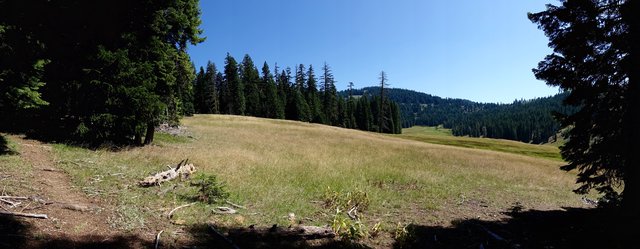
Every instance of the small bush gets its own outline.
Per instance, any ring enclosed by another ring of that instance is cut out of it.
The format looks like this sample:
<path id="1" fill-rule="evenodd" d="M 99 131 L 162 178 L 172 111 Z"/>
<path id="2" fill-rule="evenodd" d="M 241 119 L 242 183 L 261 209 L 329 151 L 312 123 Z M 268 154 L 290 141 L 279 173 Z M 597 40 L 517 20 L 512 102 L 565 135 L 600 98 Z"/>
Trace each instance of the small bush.
<path id="1" fill-rule="evenodd" d="M 358 211 L 363 211 L 367 209 L 369 205 L 370 201 L 367 193 L 363 191 L 359 190 L 351 191 L 344 193 L 345 192 L 334 191 L 329 188 L 328 187 L 323 196 L 324 205 L 326 208 L 335 209 L 349 210 L 356 206 Z"/>
<path id="2" fill-rule="evenodd" d="M 197 199 L 202 202 L 209 203 L 209 204 L 223 201 L 227 199 L 229 195 L 224 184 L 218 181 L 215 175 L 198 174 L 192 181 L 191 185 L 197 187 Z"/>

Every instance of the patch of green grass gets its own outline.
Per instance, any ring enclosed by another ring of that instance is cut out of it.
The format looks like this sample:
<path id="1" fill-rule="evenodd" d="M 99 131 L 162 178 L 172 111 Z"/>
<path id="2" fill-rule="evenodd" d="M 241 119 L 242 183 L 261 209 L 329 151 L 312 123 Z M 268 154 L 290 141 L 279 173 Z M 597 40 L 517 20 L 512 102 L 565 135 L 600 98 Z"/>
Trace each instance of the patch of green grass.
<path id="1" fill-rule="evenodd" d="M 447 129 L 432 127 L 424 127 L 417 126 L 404 129 L 402 134 L 393 136 L 422 142 L 454 146 L 468 148 L 482 149 L 523 155 L 549 159 L 559 161 L 563 161 L 560 154 L 557 146 L 548 144 L 542 145 L 529 144 L 520 142 L 500 139 L 465 137 L 456 137 L 451 134 L 451 130 Z"/>
<path id="2" fill-rule="evenodd" d="M 186 143 L 190 141 L 189 137 L 182 135 L 174 135 L 167 133 L 162 132 L 158 132 L 154 135 L 154 139 L 155 143 L 177 144 L 182 143 Z"/>

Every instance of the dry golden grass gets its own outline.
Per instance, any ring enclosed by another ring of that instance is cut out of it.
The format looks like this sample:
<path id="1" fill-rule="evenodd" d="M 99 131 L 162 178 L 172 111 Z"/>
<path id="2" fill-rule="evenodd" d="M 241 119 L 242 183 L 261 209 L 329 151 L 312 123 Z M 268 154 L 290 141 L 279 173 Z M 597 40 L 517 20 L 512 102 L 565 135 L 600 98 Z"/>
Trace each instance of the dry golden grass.
<path id="1" fill-rule="evenodd" d="M 389 224 L 400 222 L 425 222 L 447 223 L 453 219 L 474 216 L 490 217 L 519 203 L 525 208 L 549 209 L 581 205 L 579 197 L 573 194 L 575 174 L 559 171 L 560 161 L 501 152 L 432 144 L 373 133 L 298 122 L 223 115 L 197 115 L 182 120 L 192 138 L 177 137 L 159 133 L 156 145 L 114 152 L 103 150 L 93 151 L 56 144 L 55 149 L 60 161 L 78 162 L 81 166 L 70 163 L 62 164 L 80 186 L 96 192 L 117 206 L 137 207 L 130 219 L 137 221 L 140 215 L 152 220 L 164 210 L 188 202 L 173 195 L 158 197 L 157 193 L 168 186 L 146 189 L 137 187 L 135 183 L 150 173 L 164 170 L 166 164 L 174 164 L 187 157 L 194 163 L 200 173 L 214 174 L 227 185 L 232 201 L 249 207 L 238 216 L 226 218 L 210 214 L 206 205 L 201 205 L 181 211 L 181 217 L 189 222 L 212 220 L 237 225 L 287 223 L 287 214 L 293 211 L 300 220 L 316 224 L 329 224 L 333 210 L 327 210 L 319 203 L 327 189 L 342 192 L 359 190 L 368 193 L 371 203 L 364 217 L 370 221 L 382 221 Z M 90 182 L 96 176 L 102 176 L 102 182 Z M 486 207 L 474 206 L 480 202 Z"/>

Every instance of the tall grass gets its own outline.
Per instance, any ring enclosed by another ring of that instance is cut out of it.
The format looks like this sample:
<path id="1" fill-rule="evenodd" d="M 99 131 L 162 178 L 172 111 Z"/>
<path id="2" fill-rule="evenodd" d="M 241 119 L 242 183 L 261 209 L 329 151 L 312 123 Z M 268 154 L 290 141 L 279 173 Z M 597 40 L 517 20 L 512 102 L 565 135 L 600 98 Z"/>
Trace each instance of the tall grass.
<path id="1" fill-rule="evenodd" d="M 575 175 L 557 169 L 563 163 L 535 153 L 506 153 L 462 147 L 503 146 L 503 141 L 498 142 L 469 138 L 456 138 L 440 135 L 426 135 L 430 138 L 440 136 L 442 143 L 455 143 L 461 147 L 445 146 L 404 139 L 425 136 L 408 132 L 399 137 L 298 122 L 223 115 L 197 115 L 182 120 L 190 137 L 175 138 L 168 135 L 160 135 L 154 145 L 117 151 L 100 150 L 94 151 L 62 145 L 53 146 L 60 166 L 72 175 L 75 183 L 89 195 L 96 195 L 114 205 L 114 210 L 120 214 L 113 222 L 129 222 L 130 228 L 148 225 L 154 222 L 140 222 L 139 215 L 151 221 L 158 220 L 163 212 L 187 201 L 177 193 L 188 188 L 188 184 L 175 182 L 152 188 L 141 188 L 136 185 L 137 181 L 152 173 L 164 170 L 168 166 L 188 157 L 200 173 L 213 174 L 226 185 L 231 201 L 249 207 L 238 215 L 224 217 L 210 214 L 211 205 L 201 204 L 181 211 L 177 218 L 187 222 L 216 221 L 235 225 L 288 223 L 287 214 L 294 213 L 299 220 L 320 225 L 329 224 L 334 210 L 328 210 L 321 204 L 328 189 L 342 193 L 358 191 L 366 192 L 370 201 L 365 216 L 372 220 L 382 220 L 390 223 L 447 219 L 466 216 L 470 211 L 459 205 L 461 201 L 472 199 L 482 200 L 496 210 L 504 210 L 517 201 L 526 208 L 555 208 L 580 205 L 579 199 L 573 193 Z M 531 150 L 529 145 L 513 145 L 518 150 Z M 552 149 L 544 147 L 541 151 L 552 154 Z M 435 217 L 440 213 L 448 213 L 448 217 Z M 125 206 L 136 210 L 117 208 Z M 175 189 L 162 194 L 166 189 Z"/>

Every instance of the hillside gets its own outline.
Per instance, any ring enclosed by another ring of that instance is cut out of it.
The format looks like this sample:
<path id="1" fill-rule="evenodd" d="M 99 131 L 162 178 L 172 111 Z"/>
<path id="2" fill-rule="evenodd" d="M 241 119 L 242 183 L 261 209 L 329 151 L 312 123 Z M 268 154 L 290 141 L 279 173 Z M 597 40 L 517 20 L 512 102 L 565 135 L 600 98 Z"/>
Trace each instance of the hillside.
<path id="1" fill-rule="evenodd" d="M 520 141 L 530 143 L 542 143 L 553 142 L 559 128 L 559 123 L 553 116 L 553 112 L 564 113 L 574 112 L 577 108 L 562 106 L 562 102 L 568 93 L 561 93 L 553 96 L 528 100 L 516 100 L 512 103 L 508 104 L 480 103 L 462 99 L 443 98 L 420 92 L 403 89 L 391 88 L 386 90 L 386 95 L 392 100 L 399 104 L 402 117 L 403 127 L 422 126 L 442 126 L 451 130 L 454 135 L 463 136 L 498 138 Z M 379 95 L 379 87 L 366 87 L 361 89 L 352 90 L 353 95 L 361 95 L 366 94 Z M 342 96 L 348 96 L 348 91 L 341 91 Z"/>
<path id="2" fill-rule="evenodd" d="M 160 132 L 153 146 L 127 148 L 90 150 L 61 144 L 39 144 L 16 135 L 7 136 L 11 149 L 18 153 L 1 156 L 4 190 L 7 195 L 23 196 L 40 195 L 45 199 L 54 197 L 46 184 L 58 184 L 54 181 L 28 187 L 24 183 L 46 171 L 67 177 L 67 195 L 99 206 L 99 217 L 105 217 L 101 224 L 93 218 L 73 220 L 58 215 L 59 210 L 52 206 L 33 212 L 44 212 L 64 223 L 56 225 L 48 220 L 25 220 L 32 229 L 53 229 L 54 233 L 45 230 L 23 231 L 27 235 L 45 239 L 60 236 L 83 236 L 88 230 L 79 227 L 90 225 L 105 234 L 137 234 L 150 239 L 163 229 L 163 241 L 179 246 L 202 243 L 202 236 L 210 237 L 205 230 L 203 235 L 197 228 L 211 222 L 224 231 L 253 224 L 263 227 L 277 223 L 285 226 L 292 222 L 290 213 L 294 214 L 294 222 L 320 226 L 334 223 L 345 211 L 336 216 L 336 203 L 359 200 L 363 203 L 358 213 L 370 233 L 378 223 L 380 236 L 361 242 L 376 248 L 390 248 L 396 231 L 410 224 L 430 226 L 448 226 L 457 220 L 471 217 L 489 221 L 505 218 L 504 211 L 513 208 L 544 210 L 583 206 L 580 198 L 573 193 L 575 174 L 558 170 L 562 162 L 517 154 L 434 144 L 404 139 L 400 137 L 299 122 L 224 115 L 198 115 L 183 119 L 184 129 L 175 136 Z M 169 182 L 158 187 L 140 188 L 136 183 L 149 174 L 161 171 L 185 158 L 196 165 L 198 174 L 215 175 L 229 193 L 230 201 L 247 207 L 234 215 L 216 215 L 211 209 L 226 203 L 205 204 L 201 203 L 180 210 L 169 220 L 165 216 L 168 211 L 178 206 L 192 202 L 193 189 L 188 182 Z M 35 150 L 41 150 L 38 161 L 30 161 Z M 529 150 L 537 150 L 534 145 L 522 144 Z M 86 232 L 76 234 L 73 229 Z"/>

